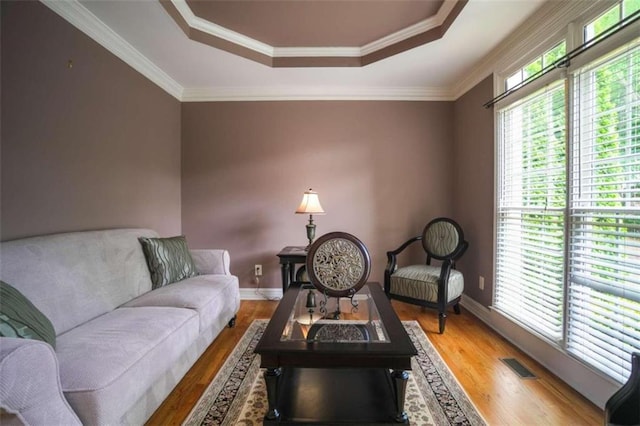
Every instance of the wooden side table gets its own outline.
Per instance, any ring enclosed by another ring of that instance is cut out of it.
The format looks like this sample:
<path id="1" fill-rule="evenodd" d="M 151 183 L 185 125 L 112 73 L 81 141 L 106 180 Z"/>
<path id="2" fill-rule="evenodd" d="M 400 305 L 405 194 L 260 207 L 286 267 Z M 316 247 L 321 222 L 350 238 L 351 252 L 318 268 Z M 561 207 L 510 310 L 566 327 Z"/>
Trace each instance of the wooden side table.
<path id="1" fill-rule="evenodd" d="M 282 280 L 283 294 L 295 279 L 296 269 L 296 265 L 300 264 L 304 265 L 306 262 L 307 252 L 305 247 L 301 246 L 286 246 L 277 255 L 279 258 L 279 262 L 281 265 Z"/>

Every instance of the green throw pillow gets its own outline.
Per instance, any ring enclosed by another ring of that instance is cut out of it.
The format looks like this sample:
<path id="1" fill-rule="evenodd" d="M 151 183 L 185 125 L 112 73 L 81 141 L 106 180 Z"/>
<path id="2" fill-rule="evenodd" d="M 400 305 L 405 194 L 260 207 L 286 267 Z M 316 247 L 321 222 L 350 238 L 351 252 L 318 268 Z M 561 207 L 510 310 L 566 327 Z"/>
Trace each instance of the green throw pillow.
<path id="1" fill-rule="evenodd" d="M 157 288 L 197 275 L 196 267 L 187 245 L 185 236 L 177 236 L 168 238 L 146 238 L 144 237 L 138 238 L 142 245 L 143 250 L 151 276 L 153 290 Z"/>
<path id="2" fill-rule="evenodd" d="M 12 286 L 3 281 L 0 281 L 0 336 L 7 337 L 13 337 L 40 340 L 50 344 L 55 349 L 56 337 L 54 327 L 47 317 L 30 302 L 25 296 Z"/>

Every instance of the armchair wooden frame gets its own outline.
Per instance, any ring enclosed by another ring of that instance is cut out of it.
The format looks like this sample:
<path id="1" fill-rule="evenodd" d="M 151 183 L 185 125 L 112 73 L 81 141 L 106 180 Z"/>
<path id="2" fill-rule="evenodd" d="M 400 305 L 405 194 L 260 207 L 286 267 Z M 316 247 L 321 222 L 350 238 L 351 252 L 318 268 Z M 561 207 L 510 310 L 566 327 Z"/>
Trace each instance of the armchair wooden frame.
<path id="1" fill-rule="evenodd" d="M 421 235 L 409 239 L 396 249 L 392 251 L 387 251 L 387 265 L 384 272 L 384 289 L 386 294 L 389 298 L 425 307 L 437 309 L 439 314 L 439 331 L 442 335 L 444 331 L 447 315 L 446 313 L 449 306 L 453 306 L 454 312 L 460 314 L 460 296 L 448 302 L 449 284 L 449 277 L 452 269 L 455 269 L 455 262 L 464 254 L 468 247 L 468 242 L 464 240 L 464 235 L 462 229 L 456 222 L 449 218 L 439 217 L 429 222 L 425 227 Z M 426 253 L 426 265 L 431 265 L 432 258 L 441 261 L 440 274 L 438 280 L 437 301 L 434 302 L 391 293 L 391 277 L 398 267 L 398 257 L 405 249 L 420 240 Z M 433 225 L 440 222 L 447 222 L 454 226 L 459 236 L 458 244 L 452 251 L 442 254 L 435 253 L 425 239 L 425 235 Z"/>

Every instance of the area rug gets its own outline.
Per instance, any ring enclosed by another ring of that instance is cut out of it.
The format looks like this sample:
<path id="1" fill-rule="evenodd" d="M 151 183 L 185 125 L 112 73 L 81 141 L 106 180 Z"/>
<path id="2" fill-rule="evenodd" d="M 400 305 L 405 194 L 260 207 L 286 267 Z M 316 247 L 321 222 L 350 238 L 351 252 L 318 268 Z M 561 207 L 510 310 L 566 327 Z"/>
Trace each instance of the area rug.
<path id="1" fill-rule="evenodd" d="M 255 320 L 234 349 L 183 424 L 187 426 L 198 425 L 260 425 L 268 407 L 266 390 L 260 365 L 260 357 L 253 352 L 266 327 L 268 320 Z M 484 421 L 459 384 L 428 339 L 416 321 L 402 321 L 419 354 L 412 361 L 412 369 L 408 382 L 405 409 L 409 416 L 411 425 L 485 425 Z"/>

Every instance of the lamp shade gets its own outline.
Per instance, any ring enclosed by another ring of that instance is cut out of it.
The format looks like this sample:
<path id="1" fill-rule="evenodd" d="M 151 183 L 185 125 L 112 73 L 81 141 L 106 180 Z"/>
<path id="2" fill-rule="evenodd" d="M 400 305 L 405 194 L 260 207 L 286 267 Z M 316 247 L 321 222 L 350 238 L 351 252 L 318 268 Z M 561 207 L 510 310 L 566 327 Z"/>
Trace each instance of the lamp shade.
<path id="1" fill-rule="evenodd" d="M 319 201 L 318 194 L 310 188 L 309 190 L 304 192 L 303 198 L 299 206 L 295 212 L 297 214 L 325 214 L 325 213 Z"/>

